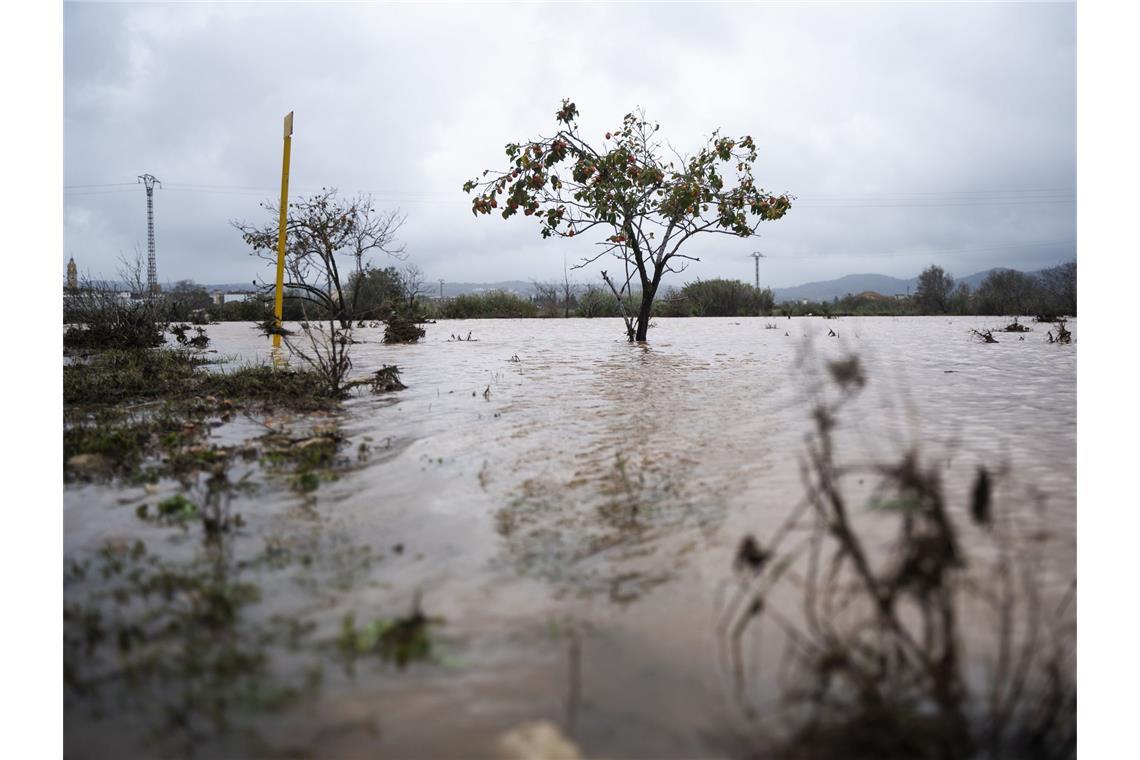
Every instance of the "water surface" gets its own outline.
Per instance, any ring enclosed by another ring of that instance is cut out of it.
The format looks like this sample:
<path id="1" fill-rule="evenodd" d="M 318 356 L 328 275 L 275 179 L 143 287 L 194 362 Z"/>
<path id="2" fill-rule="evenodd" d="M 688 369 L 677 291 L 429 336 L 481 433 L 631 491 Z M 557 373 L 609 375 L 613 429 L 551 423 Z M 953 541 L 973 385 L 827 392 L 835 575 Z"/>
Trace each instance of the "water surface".
<path id="1" fill-rule="evenodd" d="M 825 381 L 825 361 L 857 354 L 869 382 L 840 418 L 841 458 L 851 462 L 891 460 L 913 446 L 940 468 L 953 513 L 964 517 L 973 475 L 982 463 L 997 472 L 995 501 L 1003 510 L 1038 511 L 1059 541 L 1055 564 L 1075 572 L 1076 345 L 1049 345 L 1043 324 L 1024 334 L 998 334 L 999 345 L 980 344 L 969 332 L 1006 323 L 1000 318 L 657 319 L 648 347 L 627 344 L 620 320 L 468 320 L 428 325 L 419 345 L 384 346 L 381 328 L 358 329 L 351 356 L 357 373 L 395 363 L 408 390 L 386 396 L 356 395 L 328 420 L 349 437 L 348 453 L 360 461 L 307 497 L 268 481 L 259 492 L 234 503 L 247 522 L 231 551 L 252 561 L 242 576 L 260 587 L 260 600 L 243 611 L 243 624 L 257 627 L 278 616 L 310 625 L 305 647 L 273 649 L 269 674 L 288 680 L 317 665 L 323 670 L 319 693 L 301 706 L 243 716 L 238 723 L 257 734 L 260 751 L 323 757 L 488 756 L 498 734 L 520 723 L 541 718 L 557 724 L 592 757 L 733 756 L 749 721 L 722 662 L 716 627 L 740 537 L 772 535 L 802 494 L 801 468 L 814 388 Z M 201 551 L 200 537 L 140 522 L 134 507 L 156 497 L 138 488 L 85 485 L 64 490 L 66 558 L 92 557 L 108 539 L 144 539 L 150 552 L 189 561 Z M 328 654 L 348 611 L 359 621 L 406 614 L 418 599 L 425 613 L 443 619 L 433 630 L 435 656 L 402 669 L 367 657 L 344 669 Z M 151 719 L 113 708 L 97 720 L 82 701 L 67 708 L 67 754 L 95 758 L 114 748 L 133 752 Z M 269 343 L 246 323 L 209 326 L 211 347 L 234 364 L 266 360 Z M 311 561 L 270 567 L 252 562 L 269 545 L 299 546 Z M 230 755 L 247 740 L 238 733 L 196 740 L 204 755 Z M 262 422 L 242 419 L 213 432 L 221 441 L 257 435 Z M 774 698 L 774 685 L 752 682 L 749 700 Z"/>

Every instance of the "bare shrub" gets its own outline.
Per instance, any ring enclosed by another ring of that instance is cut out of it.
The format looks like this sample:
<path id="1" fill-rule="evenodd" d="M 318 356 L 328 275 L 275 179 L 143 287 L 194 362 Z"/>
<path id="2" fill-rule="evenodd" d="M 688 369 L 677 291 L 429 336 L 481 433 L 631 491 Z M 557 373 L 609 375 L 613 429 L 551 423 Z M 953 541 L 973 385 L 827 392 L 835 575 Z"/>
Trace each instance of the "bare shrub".
<path id="1" fill-rule="evenodd" d="M 1070 344 L 1072 340 L 1071 332 L 1066 327 L 1066 320 L 1060 319 L 1055 323 L 1058 333 L 1055 339 L 1051 330 L 1047 334 L 1048 343 Z"/>
<path id="2" fill-rule="evenodd" d="M 69 291 L 64 297 L 63 320 L 68 325 L 62 338 L 66 349 L 141 349 L 161 346 L 164 342 L 164 335 L 170 320 L 170 309 L 165 300 L 148 295 L 146 291 L 132 289 L 145 287 L 141 252 L 137 252 L 134 261 L 120 256 L 118 276 L 131 290 L 123 290 L 124 284 L 83 278 L 76 289 Z"/>
<path id="3" fill-rule="evenodd" d="M 373 270 L 369 257 L 378 250 L 398 259 L 404 258 L 404 245 L 397 243 L 397 234 L 407 218 L 398 211 L 377 211 L 370 196 L 366 194 L 345 199 L 338 196 L 337 190 L 327 188 L 307 198 L 298 198 L 289 204 L 286 233 L 285 288 L 291 298 L 307 304 L 309 313 L 331 314 L 345 330 L 356 320 L 370 315 L 360 302 L 360 296 L 367 290 L 353 285 L 367 279 Z M 259 224 L 235 220 L 230 223 L 253 250 L 253 254 L 270 262 L 277 262 L 279 206 L 273 200 L 261 204 L 270 219 Z M 272 285 L 265 285 L 265 293 L 272 292 Z"/>
<path id="4" fill-rule="evenodd" d="M 330 315 L 326 322 L 306 320 L 300 323 L 300 335 L 283 335 L 284 342 L 291 354 L 299 359 L 322 378 L 329 394 L 334 397 L 344 396 L 348 388 L 347 376 L 353 367 L 349 354 L 352 341 L 351 327 L 342 327 L 335 316 Z"/>
<path id="5" fill-rule="evenodd" d="M 973 524 L 966 542 L 945 497 L 939 465 L 925 463 L 916 448 L 893 461 L 854 466 L 839 463 L 834 433 L 841 408 L 861 390 L 866 380 L 856 359 L 830 364 L 835 398 L 814 400 L 814 428 L 802 466 L 806 496 L 766 544 L 749 535 L 742 540 L 734 565 L 740 584 L 720 627 L 730 644 L 738 688 L 744 683 L 740 641 L 750 625 L 775 627 L 787 650 L 781 661 L 792 670 L 780 717 L 791 733 L 768 739 L 768 756 L 795 758 L 1075 758 L 1076 724 L 1074 578 L 1064 591 L 1045 589 L 1049 542 L 1040 527 L 1016 510 L 1001 512 L 993 502 L 993 476 L 985 466 L 976 471 L 967 511 Z M 868 512 L 855 509 L 855 494 L 868 492 L 858 483 L 871 483 Z M 894 528 L 889 552 L 877 551 L 885 523 Z"/>

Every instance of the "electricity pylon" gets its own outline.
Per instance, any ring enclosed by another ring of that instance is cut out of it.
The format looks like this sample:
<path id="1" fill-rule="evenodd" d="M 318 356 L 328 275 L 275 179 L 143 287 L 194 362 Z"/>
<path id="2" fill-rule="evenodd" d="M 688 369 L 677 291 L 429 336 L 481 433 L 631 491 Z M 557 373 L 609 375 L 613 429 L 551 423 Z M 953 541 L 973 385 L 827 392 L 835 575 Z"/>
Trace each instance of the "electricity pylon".
<path id="1" fill-rule="evenodd" d="M 149 295 L 156 295 L 159 291 L 156 267 L 153 202 L 153 190 L 156 184 L 161 187 L 161 181 L 149 174 L 139 175 L 138 180 L 144 184 L 146 190 L 147 202 L 148 254 L 148 287 Z"/>
<path id="2" fill-rule="evenodd" d="M 755 260 L 755 286 L 758 291 L 760 288 L 759 267 L 760 259 L 766 257 L 761 253 L 757 251 L 750 254 Z"/>

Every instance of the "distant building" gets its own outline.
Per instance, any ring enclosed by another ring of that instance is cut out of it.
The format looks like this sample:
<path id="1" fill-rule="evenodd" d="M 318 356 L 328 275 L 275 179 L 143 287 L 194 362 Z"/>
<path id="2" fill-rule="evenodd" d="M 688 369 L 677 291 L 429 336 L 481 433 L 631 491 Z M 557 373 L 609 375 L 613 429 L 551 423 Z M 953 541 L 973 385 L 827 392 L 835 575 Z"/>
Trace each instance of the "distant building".
<path id="1" fill-rule="evenodd" d="M 257 297 L 257 293 L 244 291 L 240 292 L 230 292 L 219 290 L 210 291 L 210 297 L 214 304 L 219 306 L 224 304 L 249 300 Z"/>
<path id="2" fill-rule="evenodd" d="M 73 291 L 78 290 L 78 284 L 77 267 L 73 257 L 70 257 L 67 267 L 67 289 Z"/>

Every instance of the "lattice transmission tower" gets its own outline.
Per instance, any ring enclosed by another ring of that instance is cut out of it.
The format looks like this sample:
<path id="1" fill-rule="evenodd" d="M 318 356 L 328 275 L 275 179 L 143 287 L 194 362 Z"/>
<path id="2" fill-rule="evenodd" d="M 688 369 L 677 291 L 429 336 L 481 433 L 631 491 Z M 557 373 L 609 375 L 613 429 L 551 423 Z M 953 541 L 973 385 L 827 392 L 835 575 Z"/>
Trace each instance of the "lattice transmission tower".
<path id="1" fill-rule="evenodd" d="M 139 175 L 138 180 L 145 185 L 147 200 L 148 261 L 148 286 L 149 294 L 153 295 L 159 292 L 157 277 L 154 227 L 153 192 L 155 185 L 161 186 L 161 181 L 149 174 Z"/>
<path id="2" fill-rule="evenodd" d="M 760 259 L 766 256 L 758 251 L 748 254 L 755 259 L 755 286 L 758 291 L 760 288 L 760 276 L 759 269 Z"/>

